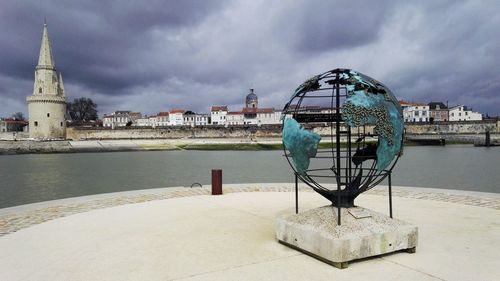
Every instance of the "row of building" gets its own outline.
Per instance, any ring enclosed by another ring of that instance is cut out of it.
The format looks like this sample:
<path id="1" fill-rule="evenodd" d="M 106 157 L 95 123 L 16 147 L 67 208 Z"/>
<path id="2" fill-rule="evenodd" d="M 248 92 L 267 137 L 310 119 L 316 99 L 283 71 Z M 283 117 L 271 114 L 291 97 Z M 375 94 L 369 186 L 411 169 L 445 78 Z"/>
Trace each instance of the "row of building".
<path id="1" fill-rule="evenodd" d="M 403 109 L 403 117 L 405 122 L 419 123 L 424 122 L 469 121 L 479 121 L 483 119 L 481 113 L 472 111 L 464 105 L 459 105 L 448 108 L 449 107 L 442 102 L 431 102 L 427 104 L 403 101 L 399 101 Z"/>
<path id="2" fill-rule="evenodd" d="M 277 110 L 273 108 L 258 108 L 258 98 L 253 89 L 250 89 L 250 93 L 246 96 L 245 105 L 241 111 L 229 111 L 228 106 L 211 106 L 209 114 L 201 114 L 182 109 L 173 109 L 167 112 L 160 112 L 156 115 L 143 117 L 140 113 L 128 111 L 116 111 L 109 115 L 105 115 L 102 119 L 103 127 L 113 128 L 127 126 L 154 127 L 173 126 L 177 126 L 181 125 L 194 127 L 195 126 L 222 125 L 222 126 L 249 125 L 280 124 L 281 110 Z"/>
<path id="3" fill-rule="evenodd" d="M 247 94 L 245 106 L 241 111 L 229 111 L 228 106 L 212 106 L 209 114 L 199 114 L 188 110 L 176 109 L 166 112 L 160 112 L 156 115 L 143 117 L 140 113 L 128 111 L 117 111 L 109 115 L 105 115 L 102 120 L 104 127 L 112 128 L 128 126 L 153 127 L 176 126 L 180 125 L 193 127 L 197 126 L 220 125 L 226 126 L 243 125 L 281 124 L 280 120 L 282 111 L 271 108 L 258 108 L 258 99 L 253 90 L 254 89 L 250 89 L 250 94 Z M 482 120 L 482 114 L 478 112 L 474 112 L 463 105 L 454 106 L 449 108 L 443 102 L 431 102 L 427 104 L 403 101 L 399 101 L 403 111 L 403 118 L 406 123 L 421 123 L 455 121 L 478 121 Z M 322 108 L 318 106 L 310 106 L 307 111 L 313 113 L 331 113 L 331 109 Z"/>

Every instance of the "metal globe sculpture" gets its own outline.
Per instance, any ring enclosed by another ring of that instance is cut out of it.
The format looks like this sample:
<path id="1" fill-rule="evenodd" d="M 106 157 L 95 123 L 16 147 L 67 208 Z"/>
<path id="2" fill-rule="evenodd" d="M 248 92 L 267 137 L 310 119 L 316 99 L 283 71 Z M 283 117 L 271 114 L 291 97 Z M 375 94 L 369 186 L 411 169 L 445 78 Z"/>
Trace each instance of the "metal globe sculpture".
<path id="1" fill-rule="evenodd" d="M 295 172 L 295 176 L 330 201 L 337 207 L 353 207 L 355 197 L 377 185 L 390 174 L 402 151 L 404 126 L 402 111 L 398 101 L 388 88 L 373 78 L 349 69 L 335 69 L 311 78 L 299 86 L 283 109 L 282 118 L 283 125 L 282 138 L 286 158 Z"/>

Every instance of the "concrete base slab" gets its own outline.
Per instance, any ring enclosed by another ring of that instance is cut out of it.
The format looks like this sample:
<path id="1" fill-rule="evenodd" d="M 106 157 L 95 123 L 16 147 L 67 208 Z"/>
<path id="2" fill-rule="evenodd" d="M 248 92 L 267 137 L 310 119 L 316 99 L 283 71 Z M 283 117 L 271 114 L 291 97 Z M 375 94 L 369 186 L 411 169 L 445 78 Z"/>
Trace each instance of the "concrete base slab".
<path id="1" fill-rule="evenodd" d="M 279 242 L 340 268 L 346 268 L 349 261 L 385 254 L 402 250 L 406 250 L 411 253 L 415 252 L 418 239 L 418 230 L 416 226 L 387 216 L 368 209 L 358 207 L 341 209 L 341 225 L 337 225 L 337 208 L 330 206 L 324 206 L 297 214 L 288 212 L 279 213 L 276 223 L 276 235 Z"/>

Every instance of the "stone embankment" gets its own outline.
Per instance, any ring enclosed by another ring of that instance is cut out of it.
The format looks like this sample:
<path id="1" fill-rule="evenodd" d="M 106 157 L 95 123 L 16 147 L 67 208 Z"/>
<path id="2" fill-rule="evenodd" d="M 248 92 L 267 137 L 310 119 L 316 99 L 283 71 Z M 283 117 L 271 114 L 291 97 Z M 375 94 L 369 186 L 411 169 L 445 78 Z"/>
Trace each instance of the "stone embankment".
<path id="1" fill-rule="evenodd" d="M 68 128 L 66 138 L 70 140 L 93 140 L 116 139 L 185 139 L 189 138 L 194 139 L 227 138 L 238 138 L 249 139 L 258 137 L 261 138 L 267 138 L 280 137 L 281 133 L 280 126 L 272 125 L 263 125 L 259 127 L 253 126 L 233 126 L 229 127 L 219 126 L 202 126 L 198 127 L 180 126 L 159 127 L 155 128 L 147 127 L 119 127 L 115 129 L 104 128 L 80 127 L 72 127 Z"/>
<path id="2" fill-rule="evenodd" d="M 206 138 L 241 138 L 245 139 L 266 138 L 281 138 L 281 125 L 241 126 L 207 126 L 197 127 L 181 126 L 159 127 L 155 128 L 147 127 L 120 127 L 115 129 L 103 128 L 79 127 L 68 127 L 66 138 L 70 140 L 94 140 L 117 139 L 178 139 L 189 138 L 193 139 Z M 444 134 L 448 135 L 461 134 L 483 134 L 487 131 L 494 133 L 500 133 L 500 128 L 499 121 L 493 120 L 489 121 L 446 122 L 431 124 L 413 124 L 409 123 L 405 124 L 405 130 L 406 134 Z M 323 136 L 332 134 L 332 128 L 323 123 L 316 124 L 307 124 L 307 128 Z M 367 126 L 365 132 L 369 133 L 373 132 L 373 126 Z"/>
<path id="3" fill-rule="evenodd" d="M 0 155 L 4 154 L 20 154 L 43 153 L 67 153 L 90 152 L 136 151 L 174 150 L 205 148 L 206 149 L 213 145 L 217 145 L 221 148 L 228 147 L 233 147 L 238 150 L 242 146 L 255 146 L 256 148 L 260 145 L 274 145 L 281 144 L 281 139 L 277 138 L 273 139 L 259 139 L 257 142 L 251 139 L 237 138 L 226 139 L 222 138 L 220 139 L 174 139 L 142 140 L 138 139 L 134 140 L 95 140 L 73 141 L 34 141 L 30 140 L 12 141 L 0 141 Z"/>

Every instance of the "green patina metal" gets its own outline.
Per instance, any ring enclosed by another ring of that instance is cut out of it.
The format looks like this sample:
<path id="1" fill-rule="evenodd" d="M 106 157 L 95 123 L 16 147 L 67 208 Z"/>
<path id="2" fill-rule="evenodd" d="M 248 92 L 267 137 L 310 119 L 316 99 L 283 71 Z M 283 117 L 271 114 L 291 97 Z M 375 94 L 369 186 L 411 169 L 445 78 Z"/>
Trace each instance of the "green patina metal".
<path id="1" fill-rule="evenodd" d="M 284 124 L 282 136 L 283 141 L 286 147 L 292 155 L 293 162 L 296 169 L 299 174 L 305 175 L 310 163 L 310 158 L 316 156 L 317 151 L 318 147 L 321 137 L 317 134 L 303 129 L 297 121 L 293 119 L 286 119 Z"/>

